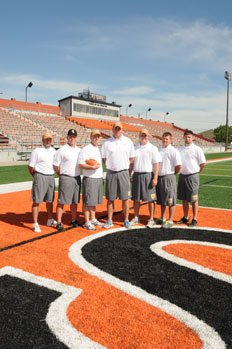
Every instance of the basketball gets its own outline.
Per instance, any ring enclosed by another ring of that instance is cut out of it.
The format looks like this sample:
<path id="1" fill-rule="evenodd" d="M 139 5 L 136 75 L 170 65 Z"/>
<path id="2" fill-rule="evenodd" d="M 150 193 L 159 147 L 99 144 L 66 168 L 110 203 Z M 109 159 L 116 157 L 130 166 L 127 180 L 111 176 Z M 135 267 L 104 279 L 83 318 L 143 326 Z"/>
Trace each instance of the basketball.
<path id="1" fill-rule="evenodd" d="M 97 164 L 97 161 L 94 159 L 89 159 L 85 161 L 86 163 L 87 164 L 91 166 L 93 166 Z"/>

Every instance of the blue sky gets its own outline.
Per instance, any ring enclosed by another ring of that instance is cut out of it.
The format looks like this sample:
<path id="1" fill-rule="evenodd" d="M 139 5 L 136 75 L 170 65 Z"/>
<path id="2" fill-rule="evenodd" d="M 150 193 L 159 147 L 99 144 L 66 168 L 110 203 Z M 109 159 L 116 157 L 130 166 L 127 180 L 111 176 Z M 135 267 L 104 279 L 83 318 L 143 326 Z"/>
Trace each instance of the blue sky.
<path id="1" fill-rule="evenodd" d="M 178 126 L 198 132 L 216 127 L 225 123 L 226 107 L 226 81 L 224 77 L 225 70 L 232 72 L 232 0 L 213 1 L 209 0 L 155 0 L 81 1 L 67 0 L 13 1 L 9 0 L 1 3 L 0 22 L 1 42 L 0 67 L 0 98 L 25 100 L 25 88 L 29 82 L 33 82 L 32 88 L 28 90 L 28 102 L 39 102 L 46 104 L 58 105 L 58 100 L 70 95 L 76 95 L 84 89 L 88 88 L 93 92 L 106 95 L 108 103 L 114 101 L 122 106 L 121 113 L 126 114 L 127 106 L 131 103 L 132 107 L 127 109 L 129 115 L 145 117 L 162 121 L 167 111 L 166 120 Z M 229 122 L 231 126 L 231 116 Z"/>

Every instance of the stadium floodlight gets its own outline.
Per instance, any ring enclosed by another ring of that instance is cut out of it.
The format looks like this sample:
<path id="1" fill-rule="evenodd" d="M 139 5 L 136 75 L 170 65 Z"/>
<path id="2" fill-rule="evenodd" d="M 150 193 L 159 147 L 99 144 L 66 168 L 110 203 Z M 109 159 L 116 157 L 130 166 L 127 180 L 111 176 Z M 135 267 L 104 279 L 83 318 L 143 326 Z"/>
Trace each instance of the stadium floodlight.
<path id="1" fill-rule="evenodd" d="M 169 115 L 169 112 L 166 112 L 164 115 L 164 122 L 166 122 L 166 116 Z"/>
<path id="2" fill-rule="evenodd" d="M 128 116 L 128 108 L 132 107 L 132 104 L 129 104 L 126 108 L 126 116 Z"/>
<path id="3" fill-rule="evenodd" d="M 226 132 L 225 147 L 225 151 L 227 151 L 228 147 L 228 120 L 229 104 L 229 82 L 231 79 L 231 74 L 227 71 L 225 71 L 225 73 L 224 77 L 227 81 L 227 98 L 226 115 Z"/>
<path id="4" fill-rule="evenodd" d="M 147 112 L 151 111 L 151 108 L 148 108 L 146 112 L 146 121 L 147 119 Z"/>
<path id="5" fill-rule="evenodd" d="M 29 82 L 25 90 L 25 100 L 27 103 L 27 90 L 28 86 L 30 89 L 33 85 L 33 83 L 31 82 Z"/>

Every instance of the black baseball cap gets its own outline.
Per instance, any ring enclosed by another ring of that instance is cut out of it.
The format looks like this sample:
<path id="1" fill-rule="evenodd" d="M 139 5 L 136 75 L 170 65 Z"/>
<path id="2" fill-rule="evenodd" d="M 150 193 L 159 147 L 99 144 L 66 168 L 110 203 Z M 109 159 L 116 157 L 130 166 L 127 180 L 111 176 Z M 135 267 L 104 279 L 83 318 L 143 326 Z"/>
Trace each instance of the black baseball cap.
<path id="1" fill-rule="evenodd" d="M 68 136 L 72 136 L 71 135 L 77 136 L 77 131 L 74 129 L 70 129 L 67 134 Z"/>

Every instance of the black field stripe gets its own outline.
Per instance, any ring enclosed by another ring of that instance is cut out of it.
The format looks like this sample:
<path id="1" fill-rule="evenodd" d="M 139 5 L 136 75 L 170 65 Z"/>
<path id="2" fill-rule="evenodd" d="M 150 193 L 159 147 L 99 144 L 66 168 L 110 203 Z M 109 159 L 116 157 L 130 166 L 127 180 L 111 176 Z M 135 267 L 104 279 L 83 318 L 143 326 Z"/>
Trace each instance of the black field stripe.
<path id="1" fill-rule="evenodd" d="M 152 294 L 167 300 L 194 315 L 215 329 L 226 343 L 228 348 L 232 348 L 232 285 L 218 280 L 185 267 L 177 265 L 158 256 L 150 250 L 150 246 L 156 242 L 179 239 L 184 240 L 194 240 L 211 242 L 232 245 L 232 235 L 220 232 L 201 230 L 171 228 L 173 229 L 138 229 L 119 232 L 94 240 L 83 247 L 82 252 L 85 259 L 100 269 L 116 277 L 139 287 Z"/>
<path id="2" fill-rule="evenodd" d="M 50 348 L 59 349 L 63 349 L 67 348 L 64 344 L 60 342 L 50 330 L 45 320 L 50 304 L 61 295 L 59 292 L 52 290 L 46 288 L 8 275 L 0 276 L 0 348 L 24 348 L 45 349 Z"/>

